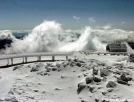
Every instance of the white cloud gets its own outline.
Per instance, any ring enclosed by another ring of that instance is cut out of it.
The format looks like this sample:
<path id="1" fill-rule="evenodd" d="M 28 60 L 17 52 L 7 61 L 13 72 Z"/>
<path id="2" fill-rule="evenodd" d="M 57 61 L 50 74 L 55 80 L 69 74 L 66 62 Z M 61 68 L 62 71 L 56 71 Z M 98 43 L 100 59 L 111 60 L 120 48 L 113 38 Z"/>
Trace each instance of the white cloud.
<path id="1" fill-rule="evenodd" d="M 93 23 L 97 21 L 93 18 L 95 17 L 91 17 L 87 19 L 89 20 L 89 22 Z"/>
<path id="2" fill-rule="evenodd" d="M 74 16 L 73 17 L 74 19 L 79 20 L 81 18 Z"/>
<path id="3" fill-rule="evenodd" d="M 111 28 L 112 27 L 111 24 L 108 24 L 102 27 L 104 30 L 107 30 Z"/>
<path id="4" fill-rule="evenodd" d="M 80 34 L 81 32 L 81 30 L 76 30 L 68 29 L 64 31 L 67 33 L 75 33 L 73 34 L 78 33 Z"/>
<path id="5" fill-rule="evenodd" d="M 30 30 L 11 30 L 12 33 L 30 33 L 32 31 Z"/>

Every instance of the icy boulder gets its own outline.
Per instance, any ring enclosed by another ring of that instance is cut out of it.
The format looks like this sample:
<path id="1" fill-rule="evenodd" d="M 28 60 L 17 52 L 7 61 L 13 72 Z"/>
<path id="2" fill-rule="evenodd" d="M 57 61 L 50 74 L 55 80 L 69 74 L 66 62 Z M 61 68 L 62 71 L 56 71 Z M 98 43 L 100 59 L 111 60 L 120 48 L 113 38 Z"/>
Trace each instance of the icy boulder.
<path id="1" fill-rule="evenodd" d="M 117 84 L 113 81 L 109 81 L 106 86 L 108 88 L 112 88 L 116 87 Z"/>
<path id="2" fill-rule="evenodd" d="M 129 57 L 128 61 L 133 62 L 134 62 L 134 54 L 130 54 Z"/>

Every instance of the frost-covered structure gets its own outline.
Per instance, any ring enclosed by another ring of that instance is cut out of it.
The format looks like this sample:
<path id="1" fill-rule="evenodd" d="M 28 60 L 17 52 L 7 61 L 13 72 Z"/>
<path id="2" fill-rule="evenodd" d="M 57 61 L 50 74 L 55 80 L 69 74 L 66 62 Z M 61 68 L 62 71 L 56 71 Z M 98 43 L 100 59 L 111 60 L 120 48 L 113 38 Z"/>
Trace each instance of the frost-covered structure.
<path id="1" fill-rule="evenodd" d="M 124 44 L 120 42 L 117 42 L 109 44 L 106 46 L 106 50 L 110 52 L 127 52 L 127 48 L 126 44 Z"/>

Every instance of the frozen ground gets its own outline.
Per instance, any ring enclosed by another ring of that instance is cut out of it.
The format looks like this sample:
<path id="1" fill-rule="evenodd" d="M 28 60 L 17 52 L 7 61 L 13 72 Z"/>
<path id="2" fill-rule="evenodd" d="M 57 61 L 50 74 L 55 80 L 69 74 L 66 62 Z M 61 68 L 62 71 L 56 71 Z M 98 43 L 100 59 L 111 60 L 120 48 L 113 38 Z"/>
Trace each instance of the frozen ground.
<path id="1" fill-rule="evenodd" d="M 78 52 L 76 52 L 68 61 L 46 62 L 38 62 L 10 67 L 11 68 L 0 69 L 0 101 L 3 102 L 18 102 L 16 101 L 25 102 L 35 102 L 33 101 L 42 102 L 101 102 L 105 100 L 109 100 L 111 102 L 124 102 L 126 98 L 129 101 L 134 102 L 134 63 L 127 62 L 128 56 L 124 56 L 96 55 L 85 55 Z M 94 79 L 92 74 L 94 71 Z M 116 99 L 117 100 L 112 100 L 112 99 Z"/>

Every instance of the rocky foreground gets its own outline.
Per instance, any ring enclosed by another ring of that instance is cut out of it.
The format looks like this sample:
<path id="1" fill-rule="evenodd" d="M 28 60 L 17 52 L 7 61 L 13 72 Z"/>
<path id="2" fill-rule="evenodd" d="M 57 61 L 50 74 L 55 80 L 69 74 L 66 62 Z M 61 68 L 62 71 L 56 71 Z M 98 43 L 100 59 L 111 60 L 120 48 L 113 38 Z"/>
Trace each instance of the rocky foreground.
<path id="1" fill-rule="evenodd" d="M 9 77 L 9 81 L 10 79 L 12 80 L 12 84 L 9 90 L 5 95 L 5 96 L 0 98 L 0 102 L 23 102 L 32 101 L 41 102 L 39 101 L 48 102 L 112 102 L 118 99 L 118 102 L 125 102 L 129 101 L 133 102 L 134 90 L 134 68 L 133 63 L 128 63 L 130 62 L 123 63 L 119 60 L 118 63 L 107 63 L 103 62 L 93 59 L 69 59 L 68 61 L 51 63 L 41 62 L 24 65 L 15 66 L 10 69 L 10 72 L 7 68 L 6 70 L 8 74 L 12 74 Z M 4 77 L 1 71 L 1 76 L 0 81 L 4 80 Z M 1 88 L 5 86 L 0 86 Z"/>

